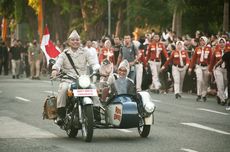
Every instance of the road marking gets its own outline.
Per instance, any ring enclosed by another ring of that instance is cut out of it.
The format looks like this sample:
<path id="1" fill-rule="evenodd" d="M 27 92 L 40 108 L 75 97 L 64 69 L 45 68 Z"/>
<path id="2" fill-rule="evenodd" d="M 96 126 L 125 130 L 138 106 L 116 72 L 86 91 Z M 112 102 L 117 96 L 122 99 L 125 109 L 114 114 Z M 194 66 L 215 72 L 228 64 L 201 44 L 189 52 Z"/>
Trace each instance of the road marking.
<path id="1" fill-rule="evenodd" d="M 209 127 L 195 123 L 181 123 L 181 124 L 194 127 L 206 130 L 219 133 L 221 134 L 230 135 L 230 133 L 228 132 L 223 131 Z"/>
<path id="2" fill-rule="evenodd" d="M 151 101 L 160 103 L 162 101 L 158 100 L 153 100 Z"/>
<path id="3" fill-rule="evenodd" d="M 130 133 L 133 132 L 127 129 L 116 129 L 116 130 L 127 133 Z"/>
<path id="4" fill-rule="evenodd" d="M 54 91 L 43 91 L 43 92 L 51 94 L 53 94 L 57 95 L 58 93 Z"/>
<path id="5" fill-rule="evenodd" d="M 45 83 L 49 83 L 50 85 L 51 81 L 46 81 L 44 80 L 40 82 Z"/>
<path id="6" fill-rule="evenodd" d="M 198 110 L 210 112 L 224 115 L 230 115 L 227 113 L 225 113 L 213 110 L 209 109 L 201 108 L 197 108 Z"/>
<path id="7" fill-rule="evenodd" d="M 54 134 L 36 127 L 30 125 L 16 120 L 12 118 L 8 117 L 0 117 L 0 131 L 1 129 L 0 139 L 3 138 L 29 138 L 27 139 L 34 138 L 55 138 L 58 136 Z"/>
<path id="8" fill-rule="evenodd" d="M 182 151 L 189 152 L 199 152 L 191 149 L 184 148 L 179 149 Z"/>
<path id="9" fill-rule="evenodd" d="M 20 97 L 16 96 L 15 98 L 25 102 L 32 102 L 30 100 Z"/>

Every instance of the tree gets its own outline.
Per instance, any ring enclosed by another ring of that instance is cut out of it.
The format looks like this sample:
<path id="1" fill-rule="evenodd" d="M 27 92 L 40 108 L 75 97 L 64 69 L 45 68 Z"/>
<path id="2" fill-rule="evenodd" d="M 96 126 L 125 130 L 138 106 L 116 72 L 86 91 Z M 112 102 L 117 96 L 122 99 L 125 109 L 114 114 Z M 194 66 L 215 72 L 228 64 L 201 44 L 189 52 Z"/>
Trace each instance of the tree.
<path id="1" fill-rule="evenodd" d="M 1 33 L 3 41 L 7 42 L 6 41 L 7 37 L 8 19 L 9 19 L 13 17 L 14 7 L 14 1 L 12 0 L 0 0 L 0 15 L 3 16 L 2 21 L 2 25 L 3 25 Z"/>
<path id="2" fill-rule="evenodd" d="M 223 31 L 229 31 L 229 0 L 224 0 L 224 5 L 223 20 Z"/>
<path id="3" fill-rule="evenodd" d="M 175 31 L 177 35 L 177 36 L 181 36 L 182 34 L 182 16 L 183 14 L 186 10 L 186 5 L 184 0 L 173 0 L 169 1 L 169 9 L 170 7 L 172 11 L 173 10 L 172 28 L 172 31 Z"/>

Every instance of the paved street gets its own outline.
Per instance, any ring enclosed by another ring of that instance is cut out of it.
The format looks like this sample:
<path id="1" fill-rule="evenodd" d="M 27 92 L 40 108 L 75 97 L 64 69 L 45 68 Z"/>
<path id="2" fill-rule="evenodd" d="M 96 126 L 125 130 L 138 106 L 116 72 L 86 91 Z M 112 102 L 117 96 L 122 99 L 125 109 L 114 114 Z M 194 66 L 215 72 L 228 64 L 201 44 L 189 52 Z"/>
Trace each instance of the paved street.
<path id="1" fill-rule="evenodd" d="M 0 76 L 0 152 L 116 152 L 120 151 L 131 152 L 215 152 L 230 152 L 230 112 L 225 110 L 224 106 L 217 105 L 214 97 L 208 97 L 208 102 L 195 102 L 196 95 L 182 94 L 182 99 L 176 100 L 172 93 L 166 94 L 151 94 L 157 108 L 155 112 L 155 123 L 152 127 L 148 138 L 140 138 L 137 129 L 95 129 L 92 143 L 86 143 L 81 139 L 80 132 L 76 138 L 72 139 L 68 138 L 64 131 L 60 129 L 51 121 L 42 119 L 43 102 L 46 96 L 52 93 L 52 89 L 57 90 L 58 82 L 55 82 L 53 88 L 49 79 L 36 80 L 32 80 L 25 78 L 17 79 L 13 79 L 9 76 Z"/>

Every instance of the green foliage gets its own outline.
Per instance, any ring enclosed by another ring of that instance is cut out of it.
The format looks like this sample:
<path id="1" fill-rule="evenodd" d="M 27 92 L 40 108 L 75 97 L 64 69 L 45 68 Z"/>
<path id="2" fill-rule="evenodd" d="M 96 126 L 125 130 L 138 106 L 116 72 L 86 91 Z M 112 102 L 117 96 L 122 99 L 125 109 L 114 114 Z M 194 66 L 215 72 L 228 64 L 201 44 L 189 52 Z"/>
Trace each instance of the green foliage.
<path id="1" fill-rule="evenodd" d="M 70 8 L 75 6 L 71 6 L 71 5 L 70 1 L 64 0 L 53 0 L 53 1 L 55 5 L 60 5 L 62 7 L 62 11 L 60 12 L 61 14 L 70 13 L 72 9 L 73 8 Z"/>
<path id="2" fill-rule="evenodd" d="M 5 17 L 8 18 L 12 18 L 13 16 L 15 1 L 13 0 L 0 0 L 0 15 Z"/>
<path id="3" fill-rule="evenodd" d="M 17 23 L 21 23 L 21 22 L 25 21 L 25 19 L 24 14 L 25 16 L 26 1 L 24 0 L 16 0 L 15 3 L 15 9 L 14 13 L 15 19 Z"/>
<path id="4" fill-rule="evenodd" d="M 159 30 L 163 30 L 171 27 L 173 17 L 174 9 L 183 13 L 182 24 L 183 34 L 187 33 L 191 34 L 198 30 L 208 33 L 216 33 L 221 29 L 223 22 L 223 10 L 224 0 L 111 0 L 111 33 L 115 33 L 116 25 L 117 25 L 119 8 L 121 8 L 122 19 L 120 19 L 121 23 L 121 33 L 127 33 L 129 29 L 131 33 L 136 27 L 143 28 L 156 28 Z M 98 36 L 98 38 L 107 32 L 108 16 L 108 0 L 43 0 L 44 10 L 44 23 L 49 25 L 49 29 L 55 38 L 55 34 L 60 35 L 59 39 L 65 39 L 68 32 L 72 29 L 77 29 L 81 33 L 83 37 L 87 37 L 87 35 L 94 33 L 94 36 Z M 28 22 L 29 27 L 33 28 L 33 33 L 37 33 L 36 7 L 38 0 L 0 0 L 0 15 L 9 18 L 15 18 L 17 23 Z M 86 23 L 88 25 L 89 31 L 84 31 Z M 83 18 L 82 12 L 86 13 L 87 17 Z M 33 9 L 27 5 L 33 6 Z"/>
<path id="5" fill-rule="evenodd" d="M 193 33 L 197 30 L 200 30 L 206 33 L 216 33 L 221 29 L 223 20 L 223 0 L 211 0 L 213 1 L 208 0 L 196 1 L 191 0 L 187 0 L 188 9 L 184 15 L 183 22 L 183 28 L 187 30 L 184 31 L 188 33 Z"/>

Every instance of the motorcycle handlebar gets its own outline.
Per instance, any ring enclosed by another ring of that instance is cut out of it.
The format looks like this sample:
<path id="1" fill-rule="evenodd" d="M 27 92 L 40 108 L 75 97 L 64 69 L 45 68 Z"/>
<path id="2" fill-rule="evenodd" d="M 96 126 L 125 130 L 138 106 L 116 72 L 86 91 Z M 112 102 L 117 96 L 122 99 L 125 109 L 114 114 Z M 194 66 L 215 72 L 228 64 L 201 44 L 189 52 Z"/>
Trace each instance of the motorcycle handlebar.
<path id="1" fill-rule="evenodd" d="M 60 72 L 55 78 L 51 76 L 50 75 L 50 79 L 51 81 L 56 79 L 59 78 L 64 78 L 62 77 L 66 76 L 70 78 L 75 80 L 79 78 L 81 76 L 77 75 L 77 78 L 74 77 L 62 71 L 60 71 Z M 90 78 L 95 75 L 98 75 L 98 73 L 99 72 L 95 71 L 93 73 L 89 75 Z"/>

